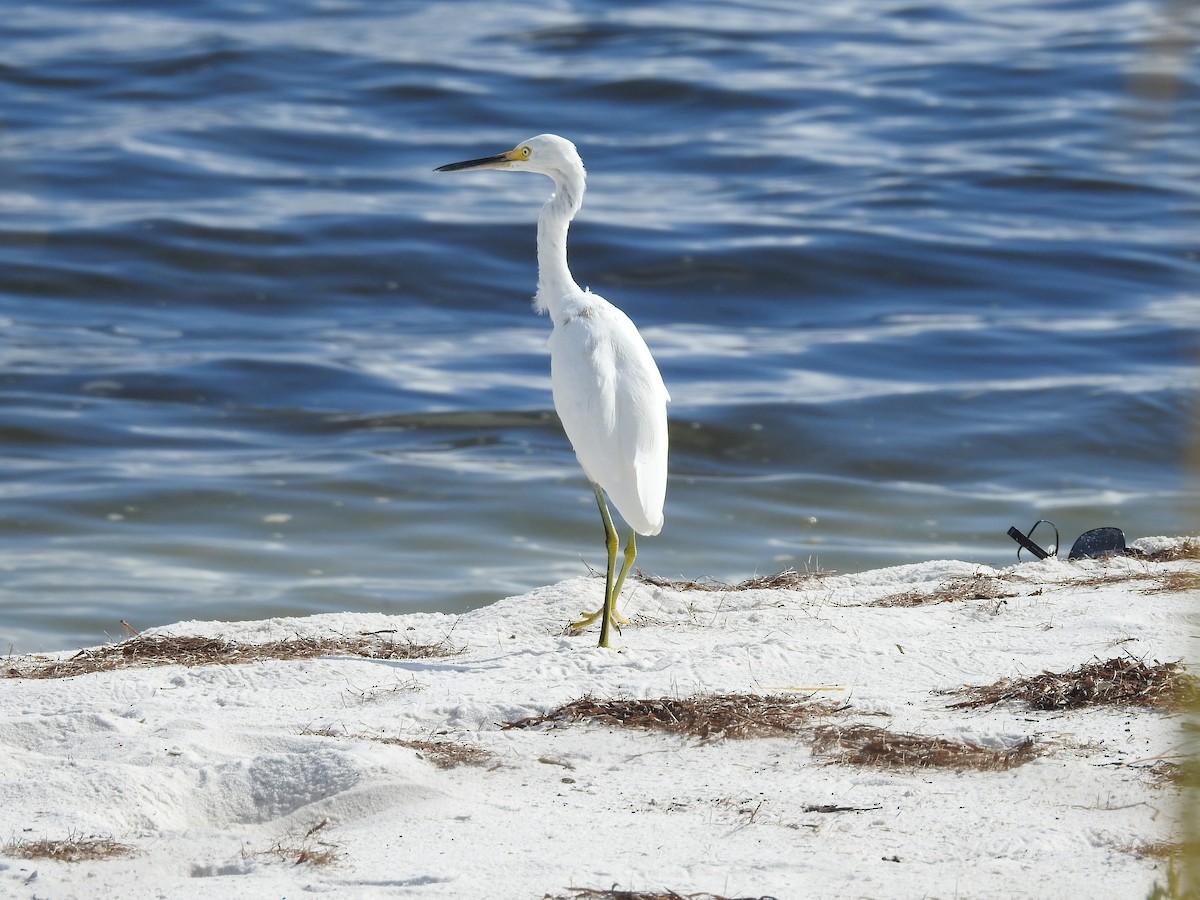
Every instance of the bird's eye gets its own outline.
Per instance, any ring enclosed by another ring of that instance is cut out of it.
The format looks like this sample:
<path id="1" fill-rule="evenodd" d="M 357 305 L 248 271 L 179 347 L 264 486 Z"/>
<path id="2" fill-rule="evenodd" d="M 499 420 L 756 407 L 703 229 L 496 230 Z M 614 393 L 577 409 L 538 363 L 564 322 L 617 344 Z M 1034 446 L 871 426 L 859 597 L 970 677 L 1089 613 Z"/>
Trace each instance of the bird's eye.
<path id="1" fill-rule="evenodd" d="M 520 156 L 524 159 L 528 159 L 531 155 L 531 151 L 528 146 L 524 146 L 519 149 Z"/>

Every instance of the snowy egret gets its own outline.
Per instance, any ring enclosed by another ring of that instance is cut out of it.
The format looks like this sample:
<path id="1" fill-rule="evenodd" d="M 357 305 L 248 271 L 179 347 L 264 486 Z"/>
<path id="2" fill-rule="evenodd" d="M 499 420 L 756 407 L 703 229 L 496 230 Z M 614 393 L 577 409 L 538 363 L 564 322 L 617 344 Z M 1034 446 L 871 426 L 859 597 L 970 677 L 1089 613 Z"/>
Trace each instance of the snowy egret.
<path id="1" fill-rule="evenodd" d="M 579 461 L 594 490 L 604 527 L 607 556 L 605 599 L 601 609 L 572 624 L 577 629 L 601 619 L 599 646 L 609 647 L 610 622 L 628 623 L 616 610 L 617 597 L 637 555 L 636 534 L 653 536 L 662 530 L 667 471 L 668 442 L 666 408 L 669 396 L 656 364 L 642 336 L 624 312 L 576 283 L 567 266 L 566 241 L 569 225 L 582 204 L 587 174 L 574 144 L 558 135 L 536 135 L 505 153 L 441 166 L 436 172 L 494 169 L 534 172 L 551 177 L 555 190 L 540 212 L 537 233 L 538 284 L 534 302 L 536 312 L 549 314 L 554 326 L 549 340 L 553 402 Z M 630 528 L 621 570 L 615 573 L 619 542 L 605 498 L 606 493 Z"/>

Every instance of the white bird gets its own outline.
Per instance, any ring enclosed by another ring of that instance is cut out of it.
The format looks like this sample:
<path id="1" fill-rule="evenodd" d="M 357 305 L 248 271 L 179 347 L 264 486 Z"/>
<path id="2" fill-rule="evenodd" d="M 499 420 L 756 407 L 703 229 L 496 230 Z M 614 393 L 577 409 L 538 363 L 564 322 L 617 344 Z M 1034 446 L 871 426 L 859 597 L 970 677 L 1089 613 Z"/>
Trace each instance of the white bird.
<path id="1" fill-rule="evenodd" d="M 508 152 L 438 167 L 438 173 L 490 168 L 533 172 L 550 176 L 555 190 L 539 214 L 537 235 L 538 285 L 534 301 L 536 311 L 550 316 L 554 327 L 549 342 L 554 405 L 583 470 L 592 484 L 604 525 L 607 556 L 605 599 L 602 608 L 571 625 L 579 629 L 601 619 L 599 646 L 609 647 L 610 622 L 628 623 L 616 610 L 617 597 L 637 555 L 636 534 L 652 536 L 661 531 L 666 487 L 668 441 L 666 411 L 669 395 L 647 344 L 626 314 L 603 298 L 577 285 L 570 272 L 566 254 L 567 231 L 583 200 L 586 172 L 575 145 L 558 135 L 544 134 L 530 138 Z M 616 572 L 618 539 L 605 498 L 606 493 L 630 528 L 619 576 Z"/>

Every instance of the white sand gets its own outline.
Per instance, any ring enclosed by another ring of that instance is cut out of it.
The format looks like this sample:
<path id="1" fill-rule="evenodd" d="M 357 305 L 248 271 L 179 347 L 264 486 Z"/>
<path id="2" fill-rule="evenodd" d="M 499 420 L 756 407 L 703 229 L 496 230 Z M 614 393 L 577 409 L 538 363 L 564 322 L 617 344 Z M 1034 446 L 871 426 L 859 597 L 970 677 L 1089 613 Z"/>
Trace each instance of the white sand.
<path id="1" fill-rule="evenodd" d="M 71 863 L 0 853 L 0 896 L 19 898 L 274 898 L 326 893 L 339 897 L 537 898 L 570 895 L 570 886 L 788 898 L 1143 897 L 1164 866 L 1132 849 L 1172 838 L 1177 796 L 1148 769 L 1162 759 L 1179 759 L 1181 717 L 1135 707 L 1037 713 L 1017 704 L 956 711 L 942 691 L 1124 656 L 1163 662 L 1185 659 L 1197 627 L 1197 590 L 1148 593 L 1168 571 L 1200 572 L 1197 561 L 1165 563 L 1120 560 L 1074 564 L 1050 561 L 997 570 L 961 562 L 935 562 L 815 580 L 799 591 L 685 592 L 635 584 L 623 605 L 635 618 L 610 651 L 595 648 L 596 631 L 565 637 L 563 624 L 600 601 L 602 582 L 581 577 L 461 615 L 330 615 L 245 623 L 187 622 L 147 634 L 211 635 L 248 642 L 393 630 L 417 643 L 448 641 L 463 651 L 445 659 L 386 661 L 341 657 L 222 666 L 137 668 L 55 680 L 0 679 L 0 842 L 101 836 L 132 846 L 133 856 Z M 811 735 L 708 742 L 655 732 L 585 725 L 502 731 L 499 723 L 545 712 L 588 693 L 600 698 L 686 697 L 703 693 L 813 693 L 851 707 L 833 719 L 1005 748 L 1032 737 L 1046 754 L 1019 768 L 995 772 L 862 768 L 813 757 Z M 1004 577 L 1009 598 L 890 608 L 869 606 L 879 598 L 979 574 Z M 485 765 L 438 768 L 426 753 L 366 737 L 452 740 L 491 752 Z M 335 850 L 332 865 L 295 864 L 296 852 Z M 1100 587 L 1086 583 L 1098 575 L 1121 577 Z M 823 805 L 853 808 L 842 812 L 805 811 Z"/>

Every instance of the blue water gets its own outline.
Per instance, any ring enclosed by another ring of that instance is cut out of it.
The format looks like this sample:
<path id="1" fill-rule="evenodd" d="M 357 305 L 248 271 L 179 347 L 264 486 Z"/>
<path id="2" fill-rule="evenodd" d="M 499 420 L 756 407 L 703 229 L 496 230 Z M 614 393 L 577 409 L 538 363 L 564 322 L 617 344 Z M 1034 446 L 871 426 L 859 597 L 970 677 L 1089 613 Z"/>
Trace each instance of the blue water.
<path id="1" fill-rule="evenodd" d="M 569 245 L 576 279 L 626 309 L 646 336 L 671 391 L 671 474 L 663 534 L 640 543 L 639 566 L 660 576 L 736 580 L 793 566 L 849 571 L 946 556 L 1000 565 L 1016 558 L 1005 529 L 1049 517 L 1069 540 L 1090 526 L 1119 525 L 1129 537 L 1196 532 L 1197 356 L 1200 338 L 1200 13 L 1181 2 L 784 2 L 404 2 L 45 2 L 8 8 L 0 35 L 0 644 L 20 652 L 78 646 L 180 619 L 240 619 L 330 611 L 463 610 L 604 564 L 594 503 L 551 408 L 546 320 L 532 313 L 534 221 L 550 182 L 507 172 L 435 176 L 436 165 L 502 151 L 543 130 L 574 139 L 589 167 L 589 192 Z"/>

